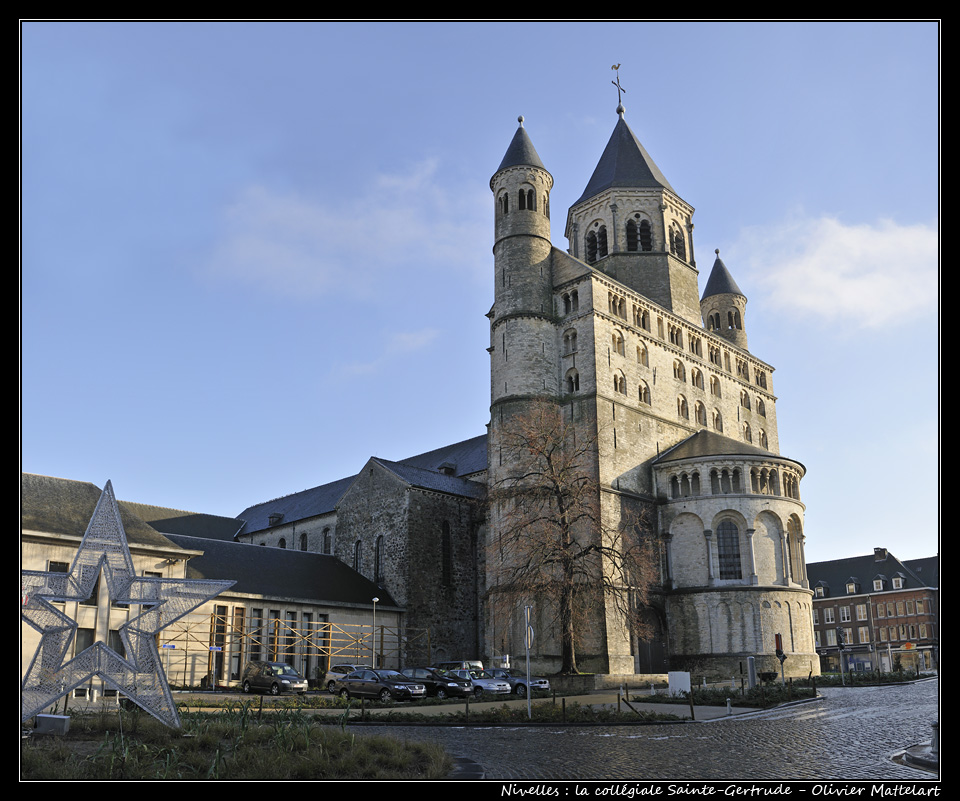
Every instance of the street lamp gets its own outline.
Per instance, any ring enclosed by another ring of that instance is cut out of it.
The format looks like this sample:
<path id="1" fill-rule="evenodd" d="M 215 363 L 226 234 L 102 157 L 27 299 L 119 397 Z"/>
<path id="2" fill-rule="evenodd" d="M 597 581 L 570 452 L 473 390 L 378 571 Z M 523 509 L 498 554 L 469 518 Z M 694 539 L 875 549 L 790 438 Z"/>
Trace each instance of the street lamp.
<path id="1" fill-rule="evenodd" d="M 374 669 L 377 669 L 376 656 L 376 605 L 379 600 L 379 597 L 373 597 L 372 601 L 373 603 L 373 618 L 372 635 L 371 650 L 372 656 L 371 663 Z"/>

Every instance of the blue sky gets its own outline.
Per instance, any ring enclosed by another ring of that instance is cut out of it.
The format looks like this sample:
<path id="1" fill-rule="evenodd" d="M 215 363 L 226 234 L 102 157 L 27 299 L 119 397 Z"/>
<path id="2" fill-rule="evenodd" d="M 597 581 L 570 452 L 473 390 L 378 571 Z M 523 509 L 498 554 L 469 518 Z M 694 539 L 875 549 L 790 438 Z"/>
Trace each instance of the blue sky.
<path id="1" fill-rule="evenodd" d="M 492 302 L 492 198 L 488 183 L 513 135 L 519 114 L 555 183 L 553 241 L 562 248 L 564 211 L 581 194 L 616 122 L 612 64 L 619 63 L 627 120 L 677 192 L 696 208 L 694 242 L 703 285 L 716 247 L 748 299 L 746 322 L 751 351 L 774 366 L 781 451 L 808 467 L 803 484 L 808 562 L 861 554 L 883 545 L 902 558 L 927 557 L 938 550 L 939 27 L 933 22 L 825 23 L 539 23 L 26 22 L 22 26 L 21 466 L 25 471 L 114 485 L 119 498 L 234 517 L 248 505 L 352 474 L 372 455 L 397 459 L 483 433 L 489 407 L 488 310 Z"/>

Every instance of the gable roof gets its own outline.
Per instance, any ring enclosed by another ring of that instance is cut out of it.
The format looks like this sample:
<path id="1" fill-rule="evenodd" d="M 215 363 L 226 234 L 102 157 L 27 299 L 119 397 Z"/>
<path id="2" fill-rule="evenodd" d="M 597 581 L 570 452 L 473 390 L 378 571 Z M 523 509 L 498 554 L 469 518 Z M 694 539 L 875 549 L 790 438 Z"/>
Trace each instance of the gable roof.
<path id="1" fill-rule="evenodd" d="M 101 489 L 92 483 L 26 473 L 21 473 L 21 529 L 83 538 L 85 532 L 102 493 Z M 122 501 L 117 501 L 128 544 L 147 546 L 178 551 L 180 547 L 155 529 L 138 515 L 137 505 Z"/>
<path id="2" fill-rule="evenodd" d="M 822 585 L 825 589 L 825 596 L 835 598 L 847 595 L 846 584 L 854 580 L 860 585 L 859 593 L 873 593 L 873 582 L 876 577 L 882 576 L 889 582 L 894 576 L 903 578 L 903 589 L 916 589 L 924 587 L 937 587 L 936 581 L 930 582 L 929 578 L 935 578 L 938 571 L 939 558 L 935 557 L 914 561 L 923 563 L 924 570 L 928 575 L 922 578 L 904 562 L 898 559 L 886 549 L 879 548 L 872 554 L 819 562 L 807 563 L 807 575 L 811 589 Z M 888 583 L 883 590 L 893 590 L 892 586 Z M 931 566 L 931 559 L 936 566 Z"/>
<path id="3" fill-rule="evenodd" d="M 483 491 L 483 485 L 460 477 L 484 471 L 487 467 L 487 438 L 485 434 L 394 462 L 374 457 L 376 461 L 389 469 L 404 480 L 416 486 L 468 497 L 481 497 L 475 493 Z M 271 528 L 270 515 L 282 515 L 282 524 L 334 512 L 337 505 L 358 475 L 354 474 L 342 479 L 248 507 L 238 517 L 242 523 L 240 530 L 245 534 Z M 440 467 L 446 464 L 455 465 L 455 474 L 451 476 L 439 473 Z"/>
<path id="4" fill-rule="evenodd" d="M 241 522 L 235 518 L 206 514 L 193 513 L 181 510 L 131 502 L 124 502 L 124 504 L 155 529 L 165 534 L 180 534 L 209 539 L 217 539 L 227 541 L 233 541 L 241 526 Z"/>
<path id="5" fill-rule="evenodd" d="M 184 548 L 203 551 L 202 556 L 192 556 L 187 565 L 187 577 L 193 579 L 230 579 L 237 583 L 228 591 L 266 596 L 277 600 L 286 598 L 328 605 L 357 605 L 369 607 L 373 597 L 379 596 L 381 605 L 398 607 L 389 593 L 332 555 L 328 555 L 173 534 L 169 538 Z"/>
<path id="6" fill-rule="evenodd" d="M 677 194 L 625 121 L 621 106 L 618 110 L 618 121 L 598 163 L 582 195 L 573 205 L 576 205 L 610 188 L 665 188 L 675 195 Z"/>

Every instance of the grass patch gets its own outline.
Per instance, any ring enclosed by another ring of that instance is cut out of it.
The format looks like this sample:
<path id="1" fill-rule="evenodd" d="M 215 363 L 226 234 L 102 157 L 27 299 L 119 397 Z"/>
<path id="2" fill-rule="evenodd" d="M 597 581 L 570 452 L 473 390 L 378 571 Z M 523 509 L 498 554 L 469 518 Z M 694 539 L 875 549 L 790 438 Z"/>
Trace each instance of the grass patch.
<path id="1" fill-rule="evenodd" d="M 21 780 L 37 781 L 158 780 L 316 780 L 320 779 L 413 780 L 439 780 L 448 776 L 454 763 L 439 746 L 384 737 L 358 736 L 341 728 L 319 725 L 322 721 L 293 712 L 276 711 L 259 723 L 251 716 L 249 706 L 214 713 L 183 712 L 181 731 L 170 729 L 143 712 L 108 711 L 72 715 L 70 732 L 64 737 L 46 736 L 26 740 L 21 749 Z"/>

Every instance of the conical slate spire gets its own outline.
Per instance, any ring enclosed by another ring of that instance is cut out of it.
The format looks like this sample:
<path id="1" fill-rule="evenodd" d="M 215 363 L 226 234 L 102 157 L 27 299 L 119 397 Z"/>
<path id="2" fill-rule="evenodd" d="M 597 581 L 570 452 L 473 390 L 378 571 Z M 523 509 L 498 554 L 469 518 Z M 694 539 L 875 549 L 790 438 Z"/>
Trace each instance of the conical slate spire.
<path id="1" fill-rule="evenodd" d="M 740 289 L 719 256 L 719 251 L 716 251 L 717 255 L 703 294 L 702 299 L 723 294 L 734 294 L 742 297 L 746 297 Z"/>
<path id="2" fill-rule="evenodd" d="M 576 203 L 580 203 L 611 187 L 630 188 L 662 187 L 676 193 L 633 132 L 625 121 L 622 104 L 618 109 L 619 118 L 612 135 L 586 188 Z"/>
<path id="3" fill-rule="evenodd" d="M 512 140 L 500 165 L 497 170 L 498 173 L 507 168 L 517 166 L 531 166 L 541 169 L 546 170 L 532 142 L 523 127 L 523 119 L 522 115 L 518 119 L 520 125 Z"/>

